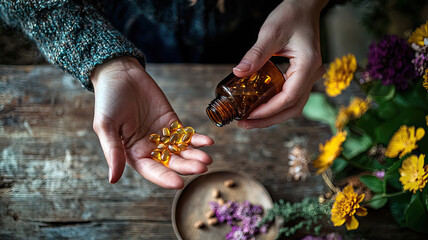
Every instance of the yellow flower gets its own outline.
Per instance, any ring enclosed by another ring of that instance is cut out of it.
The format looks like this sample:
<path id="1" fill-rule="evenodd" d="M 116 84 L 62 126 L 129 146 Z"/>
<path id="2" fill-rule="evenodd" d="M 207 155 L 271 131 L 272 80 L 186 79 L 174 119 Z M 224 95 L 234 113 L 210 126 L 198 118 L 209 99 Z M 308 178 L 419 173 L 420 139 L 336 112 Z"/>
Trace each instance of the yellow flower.
<path id="1" fill-rule="evenodd" d="M 346 223 L 347 230 L 354 230 L 358 228 L 359 224 L 358 220 L 355 217 L 355 215 L 360 216 L 367 216 L 367 209 L 358 204 L 364 199 L 365 195 L 363 194 L 359 195 L 355 193 L 352 186 L 348 185 L 336 196 L 335 201 L 331 210 L 331 220 L 335 226 L 340 226 Z"/>
<path id="2" fill-rule="evenodd" d="M 426 117 L 426 122 L 428 127 L 428 114 Z"/>
<path id="3" fill-rule="evenodd" d="M 364 100 L 360 98 L 357 97 L 353 99 L 353 100 L 347 108 L 349 112 L 350 112 L 354 119 L 359 118 L 369 109 L 370 104 L 371 100 L 369 99 Z"/>
<path id="4" fill-rule="evenodd" d="M 415 133 L 415 126 L 409 127 L 403 125 L 393 136 L 390 141 L 387 147 L 385 154 L 386 157 L 393 158 L 399 156 L 400 158 L 418 147 L 419 146 L 415 143 L 419 140 L 424 136 L 425 132 L 423 128 L 418 128 Z"/>
<path id="5" fill-rule="evenodd" d="M 343 148 L 342 149 L 342 144 L 346 139 L 346 137 L 347 133 L 345 132 L 339 131 L 338 133 L 325 143 L 325 145 L 320 144 L 319 147 L 321 153 L 320 154 L 317 159 L 314 160 L 313 165 L 314 167 L 318 169 L 316 174 L 319 174 L 325 171 L 332 165 L 334 160 L 339 156 Z"/>
<path id="6" fill-rule="evenodd" d="M 424 82 L 423 81 L 423 86 L 427 91 L 428 89 L 428 69 L 426 69 L 424 74 L 423 76 Z"/>
<path id="7" fill-rule="evenodd" d="M 354 76 L 354 74 L 357 69 L 357 63 L 354 55 L 348 54 L 347 56 L 344 56 L 340 59 L 336 58 L 334 62 L 330 64 L 329 68 L 323 77 L 325 79 L 324 84 L 326 88 L 326 92 L 329 96 L 333 97 L 338 95 L 345 89 L 350 85 L 350 83 Z"/>
<path id="8" fill-rule="evenodd" d="M 360 98 L 356 97 L 356 99 L 355 97 L 347 108 L 341 107 L 338 114 L 335 125 L 338 130 L 342 130 L 343 128 L 347 123 L 350 119 L 356 119 L 361 117 L 369 108 L 371 100 L 369 99 L 364 100 Z"/>
<path id="9" fill-rule="evenodd" d="M 408 40 L 408 42 L 417 44 L 421 46 L 424 46 L 424 39 L 427 38 L 428 38 L 428 20 L 426 23 L 422 25 L 414 31 L 411 35 Z"/>
<path id="10" fill-rule="evenodd" d="M 345 107 L 341 106 L 338 114 L 336 118 L 335 126 L 337 130 L 342 130 L 344 126 L 348 123 L 349 119 L 349 113 Z"/>
<path id="11" fill-rule="evenodd" d="M 399 170 L 401 176 L 399 179 L 403 186 L 403 189 L 411 191 L 414 193 L 418 190 L 422 190 L 426 184 L 428 180 L 428 165 L 424 167 L 424 159 L 425 155 L 421 154 L 418 159 L 417 155 L 412 155 L 403 161 L 402 166 Z"/>

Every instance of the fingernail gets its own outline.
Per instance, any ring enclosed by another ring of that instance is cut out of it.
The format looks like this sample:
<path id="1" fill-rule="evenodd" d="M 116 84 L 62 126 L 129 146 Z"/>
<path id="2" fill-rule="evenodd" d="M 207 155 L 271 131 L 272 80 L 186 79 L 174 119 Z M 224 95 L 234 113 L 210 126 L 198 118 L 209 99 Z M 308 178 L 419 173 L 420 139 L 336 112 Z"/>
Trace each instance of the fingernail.
<path id="1" fill-rule="evenodd" d="M 246 72 L 250 70 L 251 68 L 251 64 L 250 62 L 246 60 L 242 60 L 234 69 L 241 72 Z"/>
<path id="2" fill-rule="evenodd" d="M 109 169 L 108 175 L 109 179 L 110 184 L 112 181 L 112 172 L 110 167 Z"/>

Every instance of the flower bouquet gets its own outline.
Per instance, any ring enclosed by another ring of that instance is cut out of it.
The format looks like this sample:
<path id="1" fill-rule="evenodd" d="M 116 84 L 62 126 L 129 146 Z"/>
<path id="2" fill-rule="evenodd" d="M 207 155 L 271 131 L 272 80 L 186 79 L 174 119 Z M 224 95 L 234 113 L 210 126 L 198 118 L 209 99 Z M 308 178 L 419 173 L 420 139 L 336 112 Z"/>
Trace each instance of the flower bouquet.
<path id="1" fill-rule="evenodd" d="M 279 202 L 267 213 L 266 221 L 280 215 L 285 221 L 294 222 L 300 218 L 300 223 L 283 228 L 281 234 L 290 235 L 294 233 L 293 229 L 301 223 L 318 231 L 317 221 L 324 212 L 335 226 L 345 225 L 347 230 L 358 229 L 359 221 L 364 221 L 363 216 L 369 217 L 371 209 L 389 207 L 391 214 L 399 224 L 419 232 L 428 232 L 428 163 L 425 159 L 428 152 L 428 92 L 428 21 L 417 29 L 406 39 L 395 36 L 386 36 L 381 41 L 370 44 L 367 62 L 362 67 L 351 53 L 330 64 L 324 76 L 325 93 L 312 93 L 303 111 L 305 117 L 328 125 L 333 136 L 319 147 L 320 152 L 312 164 L 318 174 L 321 174 L 331 191 L 331 197 L 312 201 L 305 199 L 306 203 L 302 206 L 289 203 Z M 329 102 L 350 86 L 351 82 L 358 87 L 358 94 L 348 99 L 350 105 L 337 107 Z M 317 218 L 303 216 L 301 209 L 311 205 L 311 211 L 316 213 Z"/>

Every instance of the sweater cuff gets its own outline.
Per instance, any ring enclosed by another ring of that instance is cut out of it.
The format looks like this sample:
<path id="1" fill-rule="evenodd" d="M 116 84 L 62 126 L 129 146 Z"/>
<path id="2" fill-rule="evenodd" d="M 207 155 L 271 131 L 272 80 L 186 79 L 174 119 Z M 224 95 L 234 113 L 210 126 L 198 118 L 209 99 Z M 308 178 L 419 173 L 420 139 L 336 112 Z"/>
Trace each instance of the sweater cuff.
<path id="1" fill-rule="evenodd" d="M 97 35 L 90 38 L 94 45 L 91 51 L 82 51 L 78 56 L 68 53 L 69 50 L 63 50 L 66 54 L 60 54 L 60 56 L 54 64 L 58 66 L 75 77 L 80 82 L 82 86 L 91 91 L 93 91 L 93 85 L 90 79 L 91 74 L 95 67 L 108 61 L 120 57 L 127 56 L 134 57 L 139 61 L 142 66 L 145 66 L 145 59 L 143 54 L 132 43 L 127 40 L 118 32 L 114 30 L 105 30 L 103 31 L 95 31 L 93 34 Z M 81 49 L 78 45 L 73 51 Z"/>

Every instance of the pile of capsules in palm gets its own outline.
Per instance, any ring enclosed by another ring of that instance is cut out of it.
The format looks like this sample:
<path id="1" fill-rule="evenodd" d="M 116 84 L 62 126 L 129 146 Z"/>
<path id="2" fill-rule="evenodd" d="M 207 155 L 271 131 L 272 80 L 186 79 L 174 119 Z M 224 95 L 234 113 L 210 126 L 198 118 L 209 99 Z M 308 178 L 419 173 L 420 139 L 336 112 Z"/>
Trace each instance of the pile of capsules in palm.
<path id="1" fill-rule="evenodd" d="M 177 120 L 171 123 L 170 127 L 164 127 L 161 134 L 154 133 L 149 136 L 150 141 L 156 144 L 155 150 L 151 152 L 151 158 L 156 161 L 161 163 L 166 166 L 168 166 L 170 160 L 171 154 L 178 154 L 187 148 L 190 142 L 192 137 L 195 133 L 195 130 L 191 127 L 183 127 Z"/>

